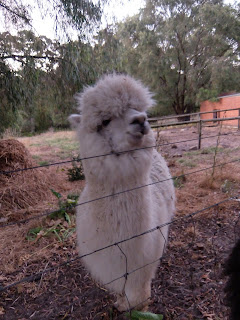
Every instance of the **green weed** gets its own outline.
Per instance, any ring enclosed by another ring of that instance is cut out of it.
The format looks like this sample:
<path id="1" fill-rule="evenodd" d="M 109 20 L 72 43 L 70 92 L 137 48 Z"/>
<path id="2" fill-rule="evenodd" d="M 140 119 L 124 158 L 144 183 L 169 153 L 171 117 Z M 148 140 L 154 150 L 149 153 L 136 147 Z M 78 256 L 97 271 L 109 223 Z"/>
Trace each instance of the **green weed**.
<path id="1" fill-rule="evenodd" d="M 231 193 L 231 192 L 234 188 L 234 183 L 231 181 L 227 179 L 226 179 L 223 184 L 222 183 L 221 189 L 223 193 L 227 193 L 227 194 Z"/>
<path id="2" fill-rule="evenodd" d="M 182 174 L 174 177 L 173 178 L 174 187 L 179 189 L 183 187 L 185 182 L 186 182 L 186 177 L 182 171 Z"/>
<path id="3" fill-rule="evenodd" d="M 77 158 L 73 158 L 72 167 L 73 168 L 68 169 L 68 170 L 67 174 L 70 181 L 80 180 L 84 180 L 85 178 L 83 170 L 83 167 L 79 157 L 75 157 Z"/>
<path id="4" fill-rule="evenodd" d="M 72 214 L 77 203 L 79 195 L 71 194 L 68 195 L 66 200 L 64 200 L 61 194 L 52 189 L 51 188 L 51 192 L 57 197 L 58 201 L 59 209 L 55 212 L 50 215 L 50 218 L 59 218 L 63 217 L 67 222 L 69 217 L 67 213 L 71 213 Z"/>
<path id="5" fill-rule="evenodd" d="M 193 160 L 184 158 L 179 159 L 176 161 L 179 161 L 177 162 L 187 167 L 193 168 L 197 166 L 196 162 L 193 162 Z"/>
<path id="6" fill-rule="evenodd" d="M 49 163 L 49 161 L 40 161 L 37 163 L 41 166 L 48 165 Z"/>
<path id="7" fill-rule="evenodd" d="M 215 152 L 220 153 L 224 151 L 224 148 L 220 147 L 217 145 L 217 146 L 205 148 L 201 150 L 201 154 L 214 154 L 217 153 Z"/>
<path id="8" fill-rule="evenodd" d="M 124 314 L 130 319 L 133 320 L 163 320 L 163 315 L 159 314 L 155 314 L 150 312 L 145 312 L 137 311 L 133 310 L 132 312 Z"/>
<path id="9" fill-rule="evenodd" d="M 30 241 L 34 241 L 37 237 L 39 233 L 39 232 L 44 228 L 39 226 L 34 228 L 33 228 L 29 230 L 27 234 L 26 239 Z"/>
<path id="10" fill-rule="evenodd" d="M 61 242 L 63 242 L 72 235 L 73 232 L 75 232 L 75 218 L 73 214 L 74 207 L 77 203 L 78 195 L 68 195 L 66 200 L 64 200 L 62 195 L 54 190 L 51 190 L 58 200 L 59 209 L 50 215 L 49 215 L 48 219 L 50 219 L 47 226 L 41 227 L 40 226 L 30 229 L 27 234 L 26 239 L 30 241 L 36 240 L 41 237 L 50 236 L 48 235 L 53 235 Z"/>

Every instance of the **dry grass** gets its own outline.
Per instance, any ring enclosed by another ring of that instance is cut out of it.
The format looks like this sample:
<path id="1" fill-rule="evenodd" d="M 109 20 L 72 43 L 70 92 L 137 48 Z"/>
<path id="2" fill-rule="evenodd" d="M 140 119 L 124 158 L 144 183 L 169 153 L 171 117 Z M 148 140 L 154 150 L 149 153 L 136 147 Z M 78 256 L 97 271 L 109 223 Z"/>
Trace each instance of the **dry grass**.
<path id="1" fill-rule="evenodd" d="M 0 184 L 1 215 L 0 218 L 5 220 L 5 222 L 10 221 L 17 220 L 27 216 L 33 210 L 35 205 L 44 201 L 47 200 L 51 203 L 51 188 L 55 189 L 62 184 L 62 177 L 52 170 L 42 168 L 40 169 L 23 171 L 14 173 L 2 174 L 0 176 Z M 30 154 L 24 146 L 23 144 L 18 141 L 13 139 L 0 141 L 0 171 L 11 171 L 20 169 L 24 169 L 35 166 L 36 164 L 31 158 Z"/>
<path id="2" fill-rule="evenodd" d="M 1 208 L 0 215 L 0 223 L 7 223 L 17 221 L 38 215 L 47 212 L 58 209 L 58 204 L 56 198 L 51 191 L 51 189 L 55 190 L 65 196 L 74 189 L 75 193 L 80 193 L 84 182 L 69 183 L 65 169 L 57 167 L 44 168 L 0 175 L 0 204 Z M 0 271 L 9 273 L 13 272 L 21 266 L 31 263 L 44 257 L 44 259 L 50 257 L 59 245 L 57 239 L 51 235 L 34 242 L 28 241 L 26 238 L 28 231 L 36 227 L 51 223 L 45 218 L 30 221 L 26 224 L 2 229 L 0 235 Z M 36 165 L 29 152 L 21 142 L 13 139 L 0 140 L 0 171 L 9 171 L 28 168 Z M 14 237 L 11 236 L 14 229 Z"/>
<path id="3" fill-rule="evenodd" d="M 32 156 L 38 164 L 45 164 L 63 160 L 68 158 L 70 159 L 78 154 L 78 143 L 74 131 L 68 131 L 54 132 L 48 131 L 50 132 L 43 133 L 39 135 L 31 137 L 26 137 L 18 138 L 18 142 L 19 141 L 24 144 L 29 151 Z"/>

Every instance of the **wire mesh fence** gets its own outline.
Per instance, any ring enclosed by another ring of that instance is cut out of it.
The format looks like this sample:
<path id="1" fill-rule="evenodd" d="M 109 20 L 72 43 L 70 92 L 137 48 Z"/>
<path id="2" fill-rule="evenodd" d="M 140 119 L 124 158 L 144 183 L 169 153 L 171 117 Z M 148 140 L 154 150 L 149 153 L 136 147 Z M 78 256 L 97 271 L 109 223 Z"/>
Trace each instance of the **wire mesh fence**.
<path id="1" fill-rule="evenodd" d="M 240 235 L 240 215 L 238 198 L 239 192 L 234 194 L 226 193 L 225 199 L 216 202 L 213 195 L 209 204 L 197 210 L 188 210 L 192 207 L 186 205 L 187 210 L 180 210 L 175 218 L 169 222 L 171 226 L 168 246 L 161 230 L 166 225 L 159 225 L 140 234 L 134 234 L 130 237 L 109 245 L 85 255 L 93 255 L 112 247 L 116 247 L 125 262 L 125 272 L 110 281 L 123 281 L 123 294 L 128 302 L 128 297 L 125 291 L 125 285 L 131 275 L 152 264 L 160 264 L 155 278 L 152 285 L 152 294 L 142 304 L 151 300 L 151 311 L 157 313 L 163 313 L 166 319 L 190 319 L 194 318 L 221 319 L 226 319 L 228 309 L 223 305 L 224 293 L 223 294 L 224 280 L 222 276 L 222 265 L 230 250 Z M 56 253 L 50 258 L 39 260 L 26 259 L 12 271 L 0 272 L 0 291 L 3 297 L 3 301 L 0 311 L 5 319 L 69 319 L 123 319 L 127 316 L 118 312 L 112 307 L 115 298 L 104 288 L 110 282 L 100 285 L 94 282 L 81 263 L 82 256 L 78 256 L 75 249 L 71 251 L 71 246 L 64 249 L 64 243 L 60 249 L 68 251 L 66 257 Z M 121 244 L 156 232 L 160 233 L 166 247 L 164 256 L 134 269 L 129 269 L 128 259 Z M 223 168 L 229 165 L 238 165 L 240 157 L 231 160 L 214 163 L 210 166 L 203 167 L 172 177 L 175 179 L 196 177 L 200 173 L 217 168 Z M 1 230 L 8 230 L 10 236 L 22 225 L 53 214 L 56 210 L 16 221 L 0 224 Z M 146 184 L 133 189 L 123 190 L 117 193 L 90 200 L 88 202 L 97 201 L 103 198 L 115 196 L 148 186 L 150 184 Z M 0 172 L 5 175 L 17 173 L 16 171 Z M 191 201 L 192 196 L 189 192 L 187 201 Z M 35 169 L 39 167 L 26 168 L 22 171 Z M 128 305 L 129 312 L 135 307 Z M 75 207 L 87 203 L 78 203 Z M 156 181 L 153 183 L 160 183 L 164 181 Z M 56 165 L 65 164 L 65 161 Z"/>
<path id="2" fill-rule="evenodd" d="M 11 170 L 5 171 L 0 170 L 0 174 L 4 175 L 8 175 L 20 172 L 37 169 L 53 166 L 57 166 L 71 163 L 75 161 L 79 162 L 85 160 L 89 160 L 91 159 L 104 157 L 113 155 L 113 153 L 106 153 L 108 154 L 95 155 L 88 157 L 86 157 L 62 161 L 50 163 L 47 164 L 30 167 L 24 168 L 20 168 L 15 170 Z M 164 143 L 158 143 L 154 145 L 149 147 L 137 148 L 120 152 L 118 153 L 121 154 L 126 153 L 134 151 L 147 149 L 154 148 L 160 148 L 164 146 L 170 146 L 172 145 L 195 141 L 199 139 L 198 138 L 195 138 L 191 139 L 177 141 Z M 210 139 L 220 137 L 228 136 L 230 135 L 235 137 L 236 136 L 238 137 L 240 134 L 239 132 L 230 132 L 228 133 L 220 133 L 216 135 L 204 136 L 202 136 L 202 139 Z"/>

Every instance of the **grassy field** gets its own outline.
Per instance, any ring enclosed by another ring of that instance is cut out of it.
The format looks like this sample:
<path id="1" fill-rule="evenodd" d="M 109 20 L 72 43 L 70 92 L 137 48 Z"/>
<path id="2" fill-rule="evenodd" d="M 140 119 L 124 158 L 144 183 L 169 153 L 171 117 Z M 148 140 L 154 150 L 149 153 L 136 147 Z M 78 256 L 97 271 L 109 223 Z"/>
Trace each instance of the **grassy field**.
<path id="1" fill-rule="evenodd" d="M 69 159 L 78 154 L 78 143 L 76 139 L 74 131 L 60 131 L 58 132 L 48 132 L 38 135 L 30 137 L 22 137 L 17 139 L 24 144 L 31 154 L 34 160 L 40 165 L 62 160 Z"/>

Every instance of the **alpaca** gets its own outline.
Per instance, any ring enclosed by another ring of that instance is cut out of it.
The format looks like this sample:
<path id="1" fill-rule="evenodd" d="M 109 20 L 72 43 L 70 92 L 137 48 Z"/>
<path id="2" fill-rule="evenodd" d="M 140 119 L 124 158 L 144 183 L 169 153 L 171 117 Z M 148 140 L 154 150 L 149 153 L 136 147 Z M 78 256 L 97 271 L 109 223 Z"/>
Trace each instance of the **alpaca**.
<path id="1" fill-rule="evenodd" d="M 94 86 L 85 88 L 82 93 L 77 96 L 80 114 L 71 115 L 68 120 L 76 127 L 80 145 L 80 157 L 94 157 L 90 159 L 83 160 L 83 166 L 86 179 L 86 185 L 80 197 L 77 209 L 77 234 L 79 255 L 83 255 L 101 248 L 142 233 L 157 226 L 170 222 L 175 210 L 175 196 L 173 183 L 166 162 L 154 148 L 155 142 L 154 135 L 147 120 L 146 110 L 152 106 L 154 102 L 150 93 L 140 82 L 127 75 L 111 74 L 103 77 Z M 94 278 L 117 295 L 116 307 L 120 312 L 132 308 L 141 309 L 146 306 L 151 293 L 151 281 L 155 274 L 158 264 L 152 262 L 158 260 L 162 256 L 168 236 L 168 224 L 160 229 L 103 250 L 83 258 L 83 262 Z M 110 195 L 112 196 L 88 203 L 84 202 Z M 94 158 L 95 155 L 109 155 Z M 163 180 L 163 182 L 154 184 L 154 183 Z M 141 188 L 133 189 L 142 186 L 146 186 Z"/>
<path id="2" fill-rule="evenodd" d="M 233 248 L 232 251 L 227 260 L 224 269 L 224 275 L 229 277 L 225 288 L 226 298 L 227 305 L 230 307 L 230 320 L 239 320 L 240 318 L 240 238 Z"/>

